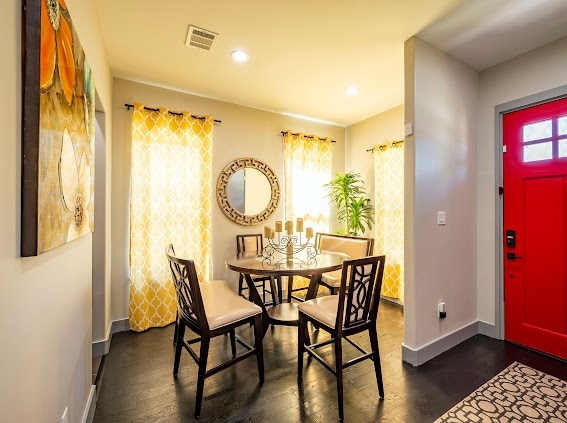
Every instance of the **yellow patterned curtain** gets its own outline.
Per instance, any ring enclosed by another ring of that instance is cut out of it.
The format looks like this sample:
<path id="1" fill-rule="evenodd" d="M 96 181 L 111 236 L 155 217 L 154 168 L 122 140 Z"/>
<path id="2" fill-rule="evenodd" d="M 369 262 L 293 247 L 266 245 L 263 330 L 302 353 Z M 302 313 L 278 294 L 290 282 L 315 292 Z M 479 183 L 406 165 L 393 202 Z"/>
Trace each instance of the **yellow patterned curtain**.
<path id="1" fill-rule="evenodd" d="M 298 217 L 304 217 L 304 227 L 312 227 L 315 232 L 329 232 L 329 216 L 330 212 L 329 201 L 325 196 L 323 185 L 331 180 L 332 166 L 332 146 L 330 138 L 321 139 L 316 136 L 307 136 L 303 134 L 293 134 L 288 130 L 284 136 L 284 173 L 285 195 L 285 219 L 294 221 Z"/>
<path id="2" fill-rule="evenodd" d="M 375 251 L 379 254 L 386 254 L 386 263 L 381 294 L 386 297 L 397 299 L 403 302 L 404 297 L 403 276 L 404 244 L 404 153 L 403 142 L 397 142 L 386 146 L 378 146 L 374 147 L 375 179 Z"/>
<path id="3" fill-rule="evenodd" d="M 142 104 L 135 103 L 132 118 L 131 187 L 130 206 L 130 303 L 129 322 L 132 330 L 142 331 L 152 327 L 162 327 L 174 321 L 176 313 L 176 296 L 164 250 L 168 243 L 172 243 L 179 255 L 194 260 L 200 280 L 209 280 L 211 270 L 211 240 L 212 152 L 213 118 L 195 119 L 188 112 L 179 117 L 162 108 L 157 112 L 145 110 Z"/>

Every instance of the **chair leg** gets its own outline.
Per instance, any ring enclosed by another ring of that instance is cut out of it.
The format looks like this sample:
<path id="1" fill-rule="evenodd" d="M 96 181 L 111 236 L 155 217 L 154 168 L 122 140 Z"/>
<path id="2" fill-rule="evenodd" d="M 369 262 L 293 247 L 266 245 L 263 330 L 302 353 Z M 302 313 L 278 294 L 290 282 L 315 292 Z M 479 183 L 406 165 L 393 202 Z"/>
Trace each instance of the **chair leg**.
<path id="1" fill-rule="evenodd" d="M 185 324 L 180 319 L 175 323 L 177 323 L 175 345 L 175 353 L 174 364 L 173 375 L 177 377 L 180 361 L 181 351 L 183 347 L 183 343 L 185 328 Z"/>
<path id="2" fill-rule="evenodd" d="M 337 334 L 335 337 L 335 341 L 334 345 L 335 349 L 336 373 L 337 385 L 338 401 L 339 417 L 340 421 L 343 421 L 344 417 L 343 392 L 343 368 L 342 345 L 342 338 Z"/>
<path id="3" fill-rule="evenodd" d="M 230 340 L 231 344 L 232 356 L 235 357 L 236 355 L 236 346 L 235 331 L 233 328 L 230 332 Z"/>
<path id="4" fill-rule="evenodd" d="M 174 346 L 176 345 L 178 329 L 179 325 L 179 322 L 178 311 L 176 311 L 176 317 L 175 321 L 174 330 L 173 344 Z"/>
<path id="5" fill-rule="evenodd" d="M 293 276 L 291 275 L 289 276 L 288 277 L 287 296 L 287 302 L 290 303 L 292 302 L 293 284 Z"/>
<path id="6" fill-rule="evenodd" d="M 377 381 L 379 394 L 380 398 L 384 398 L 384 392 L 382 375 L 379 349 L 377 333 L 376 327 L 372 326 L 369 330 L 369 334 L 371 346 L 373 354 L 373 359 Z"/>
<path id="7" fill-rule="evenodd" d="M 196 400 L 195 405 L 195 417 L 198 418 L 200 414 L 202 400 L 203 394 L 205 377 L 208 355 L 210 340 L 209 338 L 202 337 L 201 341 L 199 361 L 197 388 Z"/>
<path id="8" fill-rule="evenodd" d="M 238 289 L 238 295 L 242 296 L 244 277 L 242 273 L 239 274 Z"/>
<path id="9" fill-rule="evenodd" d="M 305 350 L 305 334 L 307 330 L 307 321 L 305 317 L 300 313 L 299 314 L 298 337 L 298 379 L 302 379 L 303 361 L 303 357 Z"/>
<path id="10" fill-rule="evenodd" d="M 277 276 L 276 279 L 277 288 L 278 296 L 278 304 L 281 304 L 283 301 L 283 296 L 282 281 L 281 276 Z"/>
<path id="11" fill-rule="evenodd" d="M 265 286 L 266 281 L 263 279 L 262 278 L 261 283 L 263 303 L 265 304 L 266 302 L 266 284 Z"/>
<path id="12" fill-rule="evenodd" d="M 263 350 L 263 346 L 262 342 L 263 338 L 263 332 L 261 314 L 257 314 L 254 319 L 254 328 L 255 346 L 255 350 L 260 383 L 264 383 L 264 369 Z"/>

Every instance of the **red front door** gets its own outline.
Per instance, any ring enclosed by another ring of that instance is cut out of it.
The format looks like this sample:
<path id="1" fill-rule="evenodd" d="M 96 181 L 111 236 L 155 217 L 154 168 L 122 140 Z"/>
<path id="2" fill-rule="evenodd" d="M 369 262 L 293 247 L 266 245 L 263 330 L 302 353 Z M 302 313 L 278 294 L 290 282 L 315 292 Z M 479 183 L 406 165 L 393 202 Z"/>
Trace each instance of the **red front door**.
<path id="1" fill-rule="evenodd" d="M 504 253 L 505 335 L 506 339 L 567 360 L 567 98 L 551 102 L 503 115 L 503 140 L 505 148 L 503 156 L 504 200 Z"/>

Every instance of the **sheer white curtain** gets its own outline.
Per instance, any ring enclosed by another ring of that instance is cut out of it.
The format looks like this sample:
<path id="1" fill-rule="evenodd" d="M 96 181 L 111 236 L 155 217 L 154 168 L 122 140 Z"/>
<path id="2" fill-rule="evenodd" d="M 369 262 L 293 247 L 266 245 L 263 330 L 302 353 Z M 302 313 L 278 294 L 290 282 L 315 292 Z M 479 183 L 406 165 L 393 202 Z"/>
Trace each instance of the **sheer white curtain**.
<path id="1" fill-rule="evenodd" d="M 329 201 L 325 196 L 323 185 L 331 180 L 332 168 L 332 144 L 329 138 L 321 139 L 316 136 L 308 136 L 302 133 L 296 134 L 287 131 L 284 136 L 284 153 L 285 219 L 294 221 L 299 217 L 304 218 L 304 227 L 313 227 L 314 232 L 328 232 L 330 208 Z"/>

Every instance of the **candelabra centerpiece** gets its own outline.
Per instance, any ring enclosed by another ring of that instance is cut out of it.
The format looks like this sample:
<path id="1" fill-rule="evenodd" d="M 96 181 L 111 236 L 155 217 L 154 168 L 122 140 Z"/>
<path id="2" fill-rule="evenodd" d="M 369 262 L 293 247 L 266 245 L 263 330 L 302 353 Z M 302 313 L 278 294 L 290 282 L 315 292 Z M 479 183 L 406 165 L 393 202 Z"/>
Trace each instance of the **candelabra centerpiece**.
<path id="1" fill-rule="evenodd" d="M 267 244 L 262 251 L 263 260 L 271 264 L 277 264 L 295 262 L 306 263 L 310 263 L 315 260 L 318 253 L 316 247 L 312 242 L 313 234 L 313 227 L 303 227 L 303 218 L 297 218 L 294 226 L 294 222 L 290 220 L 282 224 L 282 221 L 275 221 L 275 230 L 269 226 L 264 226 L 264 236 L 267 240 Z"/>

